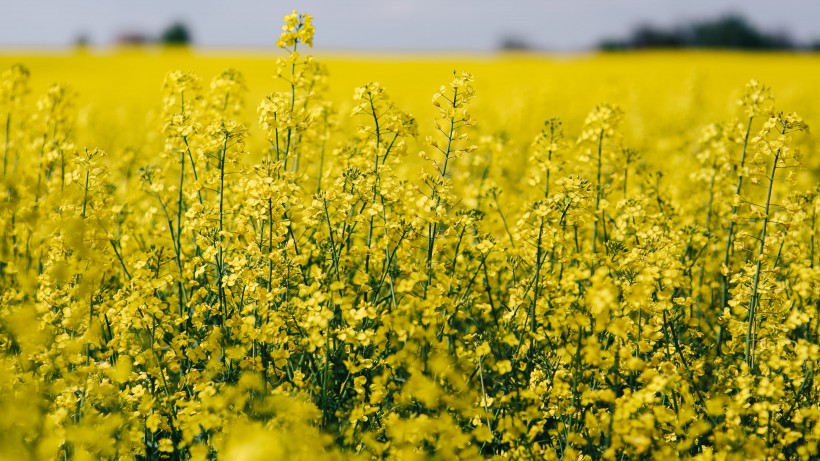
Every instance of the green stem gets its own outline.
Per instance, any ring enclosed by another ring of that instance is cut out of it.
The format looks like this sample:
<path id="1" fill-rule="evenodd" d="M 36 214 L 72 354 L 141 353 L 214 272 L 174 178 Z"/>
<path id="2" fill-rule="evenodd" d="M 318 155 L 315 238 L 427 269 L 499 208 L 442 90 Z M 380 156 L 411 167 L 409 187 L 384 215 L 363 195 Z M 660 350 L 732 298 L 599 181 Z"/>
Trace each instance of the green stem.
<path id="1" fill-rule="evenodd" d="M 602 149 L 604 134 L 604 130 L 601 130 L 599 134 L 597 153 L 597 170 L 596 193 L 595 209 L 597 214 L 600 207 L 600 203 L 602 196 L 602 186 L 601 182 L 602 170 Z M 593 223 L 592 253 L 596 253 L 597 245 L 598 223 L 597 215 Z"/>
<path id="2" fill-rule="evenodd" d="M 536 307 L 540 292 L 540 274 L 543 263 L 544 255 L 542 245 L 545 223 L 543 218 L 541 218 L 537 243 L 535 278 L 533 290 L 533 298 L 529 314 L 530 318 L 530 329 L 532 333 L 535 333 L 537 325 L 536 318 Z"/>
<path id="3" fill-rule="evenodd" d="M 510 230 L 505 216 L 502 211 L 499 203 L 497 199 L 497 194 L 494 189 L 492 192 L 494 200 L 505 230 L 511 243 L 512 247 L 515 247 L 515 244 L 513 236 Z"/>
<path id="4" fill-rule="evenodd" d="M 219 197 L 218 222 L 217 249 L 217 285 L 220 309 L 223 316 L 223 321 L 222 325 L 224 329 L 227 320 L 227 305 L 225 297 L 225 291 L 222 283 L 224 274 L 224 237 L 223 233 L 224 229 L 224 192 L 225 164 L 227 148 L 227 144 L 229 137 L 229 133 L 225 132 L 223 139 L 223 144 L 220 151 L 219 164 L 220 174 Z"/>
<path id="5" fill-rule="evenodd" d="M 710 238 L 711 230 L 712 212 L 714 200 L 714 190 L 717 173 L 717 162 L 716 159 L 713 163 L 713 173 L 710 180 L 709 197 L 707 205 L 707 213 L 705 225 L 705 232 L 708 238 Z M 701 294 L 705 273 L 705 265 L 701 265 L 699 273 L 698 288 L 695 300 L 695 310 L 698 316 L 702 315 L 700 305 L 703 299 Z"/>
<path id="6" fill-rule="evenodd" d="M 455 129 L 455 117 L 450 117 L 450 123 L 446 148 L 443 152 L 445 157 L 442 166 L 439 172 L 442 180 L 446 177 L 448 164 L 450 157 Z M 427 255 L 427 262 L 428 272 L 432 265 L 435 242 L 438 230 L 438 222 L 436 219 L 429 227 Z M 435 206 L 433 211 L 435 214 L 441 202 L 441 196 L 435 188 L 432 195 L 435 199 Z M 452 102 L 452 107 L 454 111 L 457 107 L 458 87 L 455 87 Z M 432 277 L 432 273 L 428 273 L 428 284 Z"/>
<path id="7" fill-rule="evenodd" d="M 809 253 L 809 267 L 814 268 L 814 236 L 817 232 L 817 209 L 815 203 L 817 199 L 813 197 L 811 201 L 811 247 Z"/>
<path id="8" fill-rule="evenodd" d="M 368 98 L 372 116 L 374 121 L 375 139 L 374 170 L 373 169 L 374 181 L 372 191 L 373 194 L 372 203 L 375 204 L 380 189 L 379 162 L 379 150 L 381 146 L 381 132 L 379 118 L 373 100 L 372 92 L 368 91 Z M 374 219 L 372 215 L 369 220 L 368 232 L 366 241 L 368 250 L 371 249 L 373 235 Z M 368 251 L 365 258 L 365 273 L 369 274 L 370 252 Z"/>
<path id="9" fill-rule="evenodd" d="M 195 181 L 198 181 L 198 175 L 196 171 L 196 167 L 195 163 L 187 137 L 188 136 L 183 136 L 183 142 L 186 148 L 186 152 L 190 162 L 192 174 Z M 203 202 L 203 197 L 201 191 L 197 191 L 198 197 L 200 204 L 204 203 Z"/>
<path id="10" fill-rule="evenodd" d="M 751 370 L 754 364 L 755 334 L 755 323 L 756 311 L 759 306 L 758 290 L 762 268 L 762 260 L 765 249 L 765 241 L 767 234 L 767 228 L 769 221 L 769 216 L 771 200 L 777 166 L 781 151 L 779 148 L 775 155 L 770 174 L 761 232 L 758 253 L 755 266 L 755 274 L 753 279 L 752 292 L 749 307 L 745 349 L 745 360 Z"/>
<path id="11" fill-rule="evenodd" d="M 84 219 L 86 216 L 88 198 L 89 184 L 89 173 L 90 172 L 86 171 L 85 178 L 84 193 L 82 207 L 81 217 Z"/>
<path id="12" fill-rule="evenodd" d="M 730 257 L 734 239 L 734 230 L 736 223 L 735 221 L 738 209 L 738 205 L 733 205 L 731 211 L 729 227 L 727 234 L 727 240 L 724 253 L 723 263 L 726 273 L 721 279 L 721 298 L 720 313 L 728 306 L 729 294 L 730 264 Z M 743 178 L 743 174 L 752 124 L 754 117 L 750 116 L 748 120 L 741 154 L 741 158 L 738 169 L 738 180 L 735 192 L 736 196 L 739 196 L 742 190 Z M 716 354 L 720 356 L 723 331 L 722 325 L 718 331 L 716 343 Z"/>
<path id="13" fill-rule="evenodd" d="M 5 144 L 4 148 L 3 169 L 3 173 L 4 177 L 7 173 L 8 156 L 10 140 L 11 116 L 11 111 L 7 115 L 5 127 Z"/>
<path id="14" fill-rule="evenodd" d="M 270 197 L 268 200 L 268 271 L 268 294 L 269 298 L 272 291 L 273 271 L 273 223 L 272 200 Z M 271 302 L 271 299 L 268 300 L 269 306 Z"/>

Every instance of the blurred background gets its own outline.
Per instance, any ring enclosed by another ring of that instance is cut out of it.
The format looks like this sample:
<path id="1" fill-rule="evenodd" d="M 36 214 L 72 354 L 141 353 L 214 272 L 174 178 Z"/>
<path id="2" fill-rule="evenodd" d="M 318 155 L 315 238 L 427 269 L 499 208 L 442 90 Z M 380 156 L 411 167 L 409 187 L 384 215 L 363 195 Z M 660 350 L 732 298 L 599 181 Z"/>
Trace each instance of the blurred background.
<path id="1" fill-rule="evenodd" d="M 80 46 L 105 49 L 120 45 L 151 43 L 188 43 L 201 48 L 269 50 L 278 36 L 281 17 L 295 7 L 315 16 L 317 51 L 380 52 L 489 52 L 499 50 L 531 50 L 566 53 L 598 49 L 663 48 L 693 47 L 706 48 L 820 50 L 820 1 L 812 0 L 608 0 L 369 0 L 230 0 L 3 0 L 0 22 L 0 49 L 59 49 Z"/>

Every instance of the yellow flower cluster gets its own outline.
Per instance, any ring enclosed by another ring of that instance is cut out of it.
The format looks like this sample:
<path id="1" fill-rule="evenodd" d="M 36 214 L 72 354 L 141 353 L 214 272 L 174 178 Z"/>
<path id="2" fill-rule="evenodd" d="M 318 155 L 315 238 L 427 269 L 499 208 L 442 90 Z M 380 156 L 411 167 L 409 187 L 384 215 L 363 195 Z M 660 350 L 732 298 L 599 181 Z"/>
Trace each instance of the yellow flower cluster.
<path id="1" fill-rule="evenodd" d="M 294 52 L 298 43 L 302 43 L 312 47 L 315 30 L 312 23 L 312 16 L 293 10 L 291 14 L 284 17 L 284 23 L 282 27 L 282 33 L 275 45 L 284 49 L 288 49 L 292 47 Z"/>
<path id="2" fill-rule="evenodd" d="M 0 459 L 266 460 L 271 459 L 817 459 L 820 454 L 820 255 L 816 247 L 820 186 L 802 162 L 815 148 L 802 117 L 777 109 L 770 88 L 753 81 L 743 91 L 734 118 L 697 128 L 685 124 L 657 134 L 688 158 L 690 176 L 667 169 L 652 150 L 639 152 L 628 144 L 622 127 L 632 121 L 620 107 L 601 103 L 578 125 L 551 118 L 523 141 L 473 116 L 477 84 L 469 73 L 458 73 L 432 97 L 434 120 L 415 120 L 377 81 L 358 86 L 346 106 L 337 107 L 327 95 L 325 67 L 296 51 L 298 43 L 313 45 L 312 17 L 295 11 L 285 17 L 274 91 L 259 103 L 256 126 L 246 123 L 248 87 L 240 71 L 228 69 L 206 84 L 194 73 L 170 72 L 165 80 L 159 123 L 135 146 L 81 147 L 88 122 L 68 87 L 52 85 L 40 99 L 29 100 L 29 71 L 18 65 L 0 75 L 0 115 L 5 123 L 0 220 Z"/>

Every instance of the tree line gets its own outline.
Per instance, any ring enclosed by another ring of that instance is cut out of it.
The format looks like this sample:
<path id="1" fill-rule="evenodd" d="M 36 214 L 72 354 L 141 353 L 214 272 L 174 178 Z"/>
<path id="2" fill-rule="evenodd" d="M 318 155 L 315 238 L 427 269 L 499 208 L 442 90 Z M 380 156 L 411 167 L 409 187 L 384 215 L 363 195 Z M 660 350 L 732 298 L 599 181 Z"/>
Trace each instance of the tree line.
<path id="1" fill-rule="evenodd" d="M 792 50 L 805 49 L 820 50 L 820 39 L 809 45 L 799 44 L 786 32 L 770 32 L 759 30 L 742 16 L 731 14 L 719 18 L 692 22 L 688 24 L 666 27 L 649 24 L 644 24 L 637 27 L 625 38 L 608 38 L 599 43 L 598 48 L 607 51 L 662 48 L 698 48 L 756 50 Z"/>

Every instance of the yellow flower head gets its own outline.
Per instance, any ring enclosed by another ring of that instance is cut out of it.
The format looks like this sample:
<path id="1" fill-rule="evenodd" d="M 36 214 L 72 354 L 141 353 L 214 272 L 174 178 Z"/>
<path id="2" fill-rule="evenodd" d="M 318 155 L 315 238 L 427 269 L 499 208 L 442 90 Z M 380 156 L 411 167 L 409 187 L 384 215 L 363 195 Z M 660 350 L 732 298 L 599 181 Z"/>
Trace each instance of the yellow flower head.
<path id="1" fill-rule="evenodd" d="M 0 76 L 0 103 L 7 104 L 12 101 L 18 100 L 29 92 L 28 84 L 30 75 L 28 68 L 21 64 L 15 64 L 12 68 L 4 72 Z"/>
<path id="2" fill-rule="evenodd" d="M 752 80 L 746 84 L 744 92 L 742 96 L 736 103 L 743 107 L 747 116 L 751 117 L 768 113 L 772 110 L 774 99 L 771 89 L 767 86 L 762 84 L 755 80 Z"/>
<path id="3" fill-rule="evenodd" d="M 315 30 L 312 24 L 312 16 L 294 10 L 283 18 L 284 23 L 282 27 L 282 32 L 279 39 L 276 44 L 280 48 L 296 47 L 298 43 L 303 43 L 313 48 L 313 38 Z"/>

